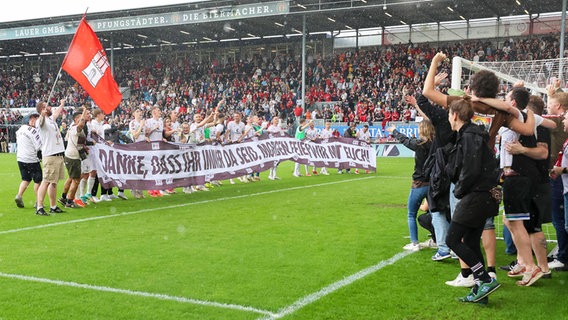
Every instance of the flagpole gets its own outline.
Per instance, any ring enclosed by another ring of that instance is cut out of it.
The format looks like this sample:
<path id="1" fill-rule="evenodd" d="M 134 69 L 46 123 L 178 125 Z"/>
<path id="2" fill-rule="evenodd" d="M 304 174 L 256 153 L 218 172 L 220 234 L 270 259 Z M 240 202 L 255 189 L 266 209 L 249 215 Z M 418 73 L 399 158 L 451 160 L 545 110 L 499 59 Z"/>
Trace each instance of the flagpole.
<path id="1" fill-rule="evenodd" d="M 53 85 L 48 98 L 47 101 L 48 105 L 49 104 L 51 99 L 53 95 L 53 93 L 55 89 L 55 85 L 56 85 L 61 75 L 62 67 L 63 66 L 61 66 L 58 73 L 56 77 Z"/>

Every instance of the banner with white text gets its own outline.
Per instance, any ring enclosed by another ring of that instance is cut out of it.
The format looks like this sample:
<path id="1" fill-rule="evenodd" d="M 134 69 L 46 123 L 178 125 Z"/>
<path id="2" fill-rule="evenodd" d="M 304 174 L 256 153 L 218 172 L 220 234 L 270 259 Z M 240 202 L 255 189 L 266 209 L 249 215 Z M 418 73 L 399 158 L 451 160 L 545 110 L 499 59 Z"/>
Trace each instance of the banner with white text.
<path id="1" fill-rule="evenodd" d="M 355 168 L 374 171 L 376 167 L 376 152 L 368 143 L 348 138 L 338 138 L 310 141 L 300 141 L 285 134 L 266 134 L 249 139 L 237 144 L 180 144 L 160 142 L 141 142 L 130 144 L 121 144 L 109 145 L 105 143 L 99 143 L 89 147 L 91 161 L 95 167 L 100 181 L 105 188 L 114 187 L 142 190 L 159 190 L 203 184 L 208 181 L 221 180 L 237 177 L 252 173 L 265 171 L 283 161 L 289 160 L 312 166 L 340 169 Z"/>

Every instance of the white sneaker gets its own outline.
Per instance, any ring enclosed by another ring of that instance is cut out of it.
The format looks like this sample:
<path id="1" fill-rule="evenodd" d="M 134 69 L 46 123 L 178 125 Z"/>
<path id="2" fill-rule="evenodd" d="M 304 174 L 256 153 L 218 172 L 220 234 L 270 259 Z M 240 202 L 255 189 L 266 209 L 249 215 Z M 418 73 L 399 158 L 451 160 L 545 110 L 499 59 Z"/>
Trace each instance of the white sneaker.
<path id="1" fill-rule="evenodd" d="M 294 173 L 293 176 L 295 177 L 299 177 L 302 175 Z"/>
<path id="2" fill-rule="evenodd" d="M 420 245 L 417 243 L 409 243 L 403 247 L 404 250 L 415 251 L 419 251 L 420 249 Z"/>
<path id="3" fill-rule="evenodd" d="M 229 179 L 230 184 L 235 184 L 235 183 L 234 179 Z"/>
<path id="4" fill-rule="evenodd" d="M 454 280 L 450 281 L 446 281 L 445 284 L 455 287 L 473 287 L 475 284 L 473 274 L 471 274 L 466 278 L 464 278 L 460 272 L 456 278 Z"/>
<path id="5" fill-rule="evenodd" d="M 564 268 L 565 266 L 566 265 L 557 259 L 554 259 L 554 260 L 548 263 L 549 269 Z"/>
<path id="6" fill-rule="evenodd" d="M 95 196 L 91 196 L 90 201 L 94 202 L 92 203 L 97 203 L 101 201 L 100 199 Z"/>
<path id="7" fill-rule="evenodd" d="M 109 195 L 104 194 L 106 195 L 101 195 L 100 200 L 101 201 L 112 201 L 112 200 L 109 196 Z"/>
<path id="8" fill-rule="evenodd" d="M 270 180 L 275 180 L 274 177 L 270 176 L 267 178 Z"/>
<path id="9" fill-rule="evenodd" d="M 128 200 L 128 199 L 123 192 L 119 192 L 117 196 L 119 196 L 117 197 L 124 200 Z"/>
<path id="10" fill-rule="evenodd" d="M 437 244 L 432 240 L 434 239 L 429 239 L 419 244 L 421 248 L 431 248 L 435 249 L 437 248 Z"/>
<path id="11" fill-rule="evenodd" d="M 193 193 L 193 189 L 192 191 L 191 187 L 185 187 L 182 189 L 183 193 L 188 194 L 189 194 Z"/>
<path id="12" fill-rule="evenodd" d="M 160 194 L 163 196 L 168 196 L 171 194 L 169 193 L 164 190 L 159 190 Z"/>
<path id="13" fill-rule="evenodd" d="M 111 200 L 119 198 L 115 195 L 113 194 L 111 194 L 107 196 L 111 199 Z"/>

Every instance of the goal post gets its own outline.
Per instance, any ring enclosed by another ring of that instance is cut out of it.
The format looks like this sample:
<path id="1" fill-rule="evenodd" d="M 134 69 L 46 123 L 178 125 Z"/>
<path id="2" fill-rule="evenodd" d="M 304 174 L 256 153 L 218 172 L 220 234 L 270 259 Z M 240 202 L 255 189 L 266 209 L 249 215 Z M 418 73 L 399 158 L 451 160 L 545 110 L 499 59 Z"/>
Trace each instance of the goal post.
<path id="1" fill-rule="evenodd" d="M 463 88 L 463 81 L 467 82 L 472 73 L 482 70 L 486 70 L 494 72 L 501 81 L 512 84 L 521 80 L 525 83 L 525 87 L 535 93 L 546 94 L 546 88 L 555 78 L 568 79 L 566 67 L 568 64 L 568 58 L 524 61 L 479 62 L 467 60 L 460 57 L 454 57 L 452 61 L 452 73 L 451 86 L 454 90 Z M 464 74 L 464 69 L 469 72 Z"/>

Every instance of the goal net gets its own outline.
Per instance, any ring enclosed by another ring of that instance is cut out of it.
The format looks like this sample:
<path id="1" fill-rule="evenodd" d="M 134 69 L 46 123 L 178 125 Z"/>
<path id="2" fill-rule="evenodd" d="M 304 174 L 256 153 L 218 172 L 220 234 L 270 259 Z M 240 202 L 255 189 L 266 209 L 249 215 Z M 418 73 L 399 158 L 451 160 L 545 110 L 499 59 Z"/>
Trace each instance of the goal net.
<path id="1" fill-rule="evenodd" d="M 487 62 L 476 62 L 467 60 L 460 57 L 454 57 L 452 61 L 452 66 L 451 89 L 461 89 L 465 86 L 469 86 L 469 80 L 474 73 L 480 70 L 488 70 L 494 72 L 501 82 L 501 92 L 508 92 L 513 84 L 521 80 L 525 83 L 525 86 L 535 94 L 546 94 L 546 87 L 558 78 L 563 79 L 568 79 L 568 58 L 527 61 Z M 542 226 L 548 242 L 556 242 L 556 233 L 552 223 L 547 223 Z M 503 208 L 501 207 L 499 216 L 495 218 L 496 233 L 498 238 L 502 239 L 503 235 L 503 225 L 502 218 Z"/>
<path id="2" fill-rule="evenodd" d="M 494 72 L 501 81 L 504 89 L 520 80 L 524 81 L 526 87 L 534 93 L 546 94 L 546 87 L 554 80 L 558 78 L 563 79 L 568 79 L 568 58 L 524 61 L 483 62 L 476 62 L 467 60 L 460 57 L 454 57 L 452 63 L 452 88 L 456 89 L 460 89 L 467 85 L 472 74 L 480 70 L 488 70 Z"/>

